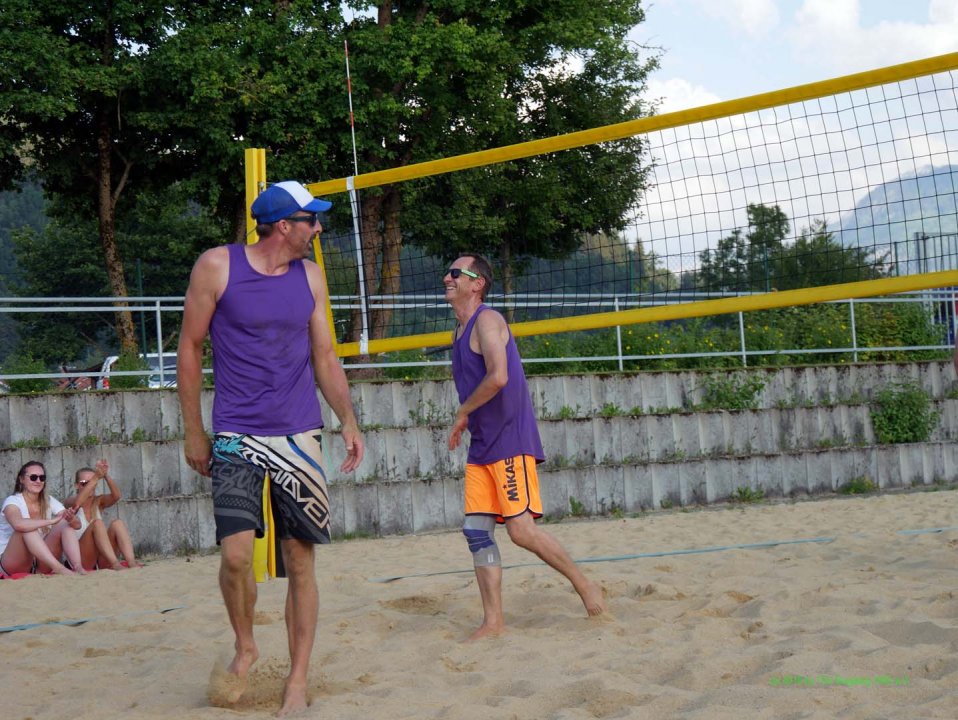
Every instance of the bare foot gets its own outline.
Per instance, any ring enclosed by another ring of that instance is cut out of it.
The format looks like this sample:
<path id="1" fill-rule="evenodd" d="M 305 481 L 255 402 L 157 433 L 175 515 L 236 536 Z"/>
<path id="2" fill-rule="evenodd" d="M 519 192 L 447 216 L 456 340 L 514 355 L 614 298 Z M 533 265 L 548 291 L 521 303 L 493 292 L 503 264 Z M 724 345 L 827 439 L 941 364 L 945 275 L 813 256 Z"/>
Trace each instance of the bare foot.
<path id="1" fill-rule="evenodd" d="M 258 651 L 255 647 L 248 651 L 237 652 L 229 666 L 225 668 L 218 662 L 211 673 L 208 695 L 211 704 L 218 707 L 227 707 L 233 705 L 239 701 L 246 689 L 249 670 L 258 658 Z"/>
<path id="2" fill-rule="evenodd" d="M 607 609 L 602 588 L 591 581 L 587 581 L 587 585 L 579 593 L 587 612 L 590 617 L 600 616 L 606 613 Z"/>
<path id="3" fill-rule="evenodd" d="M 463 641 L 463 643 L 472 643 L 487 638 L 501 636 L 505 631 L 505 626 L 501 624 L 497 625 L 487 624 L 484 622 L 472 635 Z"/>
<path id="4" fill-rule="evenodd" d="M 68 575 L 85 574 L 85 572 L 81 573 L 75 572 L 64 565 L 60 565 L 53 568 L 51 572 L 54 574 Z"/>
<path id="5" fill-rule="evenodd" d="M 306 684 L 294 683 L 287 680 L 284 689 L 283 704 L 279 711 L 276 713 L 276 717 L 289 717 L 297 715 L 304 712 L 308 708 L 307 689 Z"/>

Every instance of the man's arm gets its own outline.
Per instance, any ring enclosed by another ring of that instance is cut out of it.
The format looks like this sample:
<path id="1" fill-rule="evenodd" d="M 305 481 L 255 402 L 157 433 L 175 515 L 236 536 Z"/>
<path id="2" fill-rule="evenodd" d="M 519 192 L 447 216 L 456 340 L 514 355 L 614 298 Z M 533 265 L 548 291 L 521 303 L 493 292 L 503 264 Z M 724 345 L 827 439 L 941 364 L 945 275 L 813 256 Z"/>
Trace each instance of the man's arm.
<path id="1" fill-rule="evenodd" d="M 449 450 L 454 450 L 461 443 L 461 435 L 468 425 L 468 416 L 475 410 L 490 401 L 508 383 L 508 367 L 506 349 L 509 337 L 508 327 L 503 317 L 497 312 L 485 309 L 476 320 L 472 335 L 476 339 L 479 351 L 483 356 L 486 372 L 481 382 L 458 409 L 448 441 Z M 473 337 L 469 339 L 471 346 Z"/>
<path id="2" fill-rule="evenodd" d="M 312 362 L 317 383 L 325 399 L 340 420 L 342 436 L 348 452 L 340 469 L 344 472 L 351 472 L 357 468 L 364 456 L 364 442 L 358 426 L 346 377 L 332 344 L 332 336 L 326 313 L 327 293 L 322 274 L 317 265 L 307 261 L 305 265 L 310 288 L 314 298 L 315 305 L 309 324 Z"/>
<path id="3" fill-rule="evenodd" d="M 210 250 L 201 255 L 194 266 L 184 304 L 184 311 L 177 356 L 177 386 L 184 426 L 184 455 L 191 468 L 202 475 L 210 476 L 211 444 L 202 423 L 201 406 L 202 372 L 202 349 L 219 296 L 225 286 L 228 275 L 228 251 L 226 247 Z"/>

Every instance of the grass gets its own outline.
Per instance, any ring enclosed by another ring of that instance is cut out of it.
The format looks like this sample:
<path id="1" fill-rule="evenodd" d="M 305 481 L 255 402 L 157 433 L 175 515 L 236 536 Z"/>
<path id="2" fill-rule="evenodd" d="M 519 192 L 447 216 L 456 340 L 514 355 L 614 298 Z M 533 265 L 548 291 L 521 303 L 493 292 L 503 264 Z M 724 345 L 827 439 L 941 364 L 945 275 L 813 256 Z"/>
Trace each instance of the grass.
<path id="1" fill-rule="evenodd" d="M 851 495 L 866 494 L 875 492 L 879 489 L 875 483 L 867 476 L 860 476 L 850 480 L 839 488 L 839 493 L 847 495 Z"/>
<path id="2" fill-rule="evenodd" d="M 752 504 L 765 500 L 764 491 L 760 489 L 754 489 L 744 486 L 738 486 L 731 497 L 731 501 L 739 503 Z"/>

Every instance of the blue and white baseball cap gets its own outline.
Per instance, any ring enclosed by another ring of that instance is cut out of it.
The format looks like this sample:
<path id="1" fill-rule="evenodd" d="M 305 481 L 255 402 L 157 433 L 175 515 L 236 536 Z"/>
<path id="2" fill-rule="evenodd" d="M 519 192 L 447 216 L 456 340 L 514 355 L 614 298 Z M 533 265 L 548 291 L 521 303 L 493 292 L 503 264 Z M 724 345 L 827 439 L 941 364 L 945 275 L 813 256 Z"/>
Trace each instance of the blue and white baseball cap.
<path id="1" fill-rule="evenodd" d="M 259 223 L 263 224 L 276 222 L 293 214 L 298 211 L 316 212 L 316 213 L 328 211 L 332 207 L 332 203 L 324 200 L 314 198 L 302 184 L 296 181 L 284 181 L 271 185 L 258 196 L 251 205 L 251 215 Z"/>

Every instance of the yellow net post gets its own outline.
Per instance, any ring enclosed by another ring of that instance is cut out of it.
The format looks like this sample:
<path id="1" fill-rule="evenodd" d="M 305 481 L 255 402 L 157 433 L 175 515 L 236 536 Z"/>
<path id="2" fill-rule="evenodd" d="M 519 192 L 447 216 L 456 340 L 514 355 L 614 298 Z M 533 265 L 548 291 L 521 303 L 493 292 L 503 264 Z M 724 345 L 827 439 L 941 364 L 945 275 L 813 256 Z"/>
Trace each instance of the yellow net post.
<path id="1" fill-rule="evenodd" d="M 276 577 L 275 540 L 272 515 L 269 500 L 269 478 L 267 474 L 264 482 L 263 493 L 263 507 L 265 531 L 263 538 L 256 538 L 254 542 L 253 565 L 254 576 L 257 583 L 265 582 L 269 577 Z M 256 243 L 255 223 L 249 211 L 254 199 L 266 188 L 266 175 L 265 148 L 246 148 L 245 153 L 245 184 L 247 245 Z"/>
<path id="2" fill-rule="evenodd" d="M 265 149 L 259 148 L 247 148 L 244 153 L 245 163 L 245 196 L 247 212 L 246 217 L 247 243 L 252 244 L 256 242 L 255 229 L 255 223 L 249 212 L 250 207 L 256 198 L 266 187 L 266 172 Z"/>

